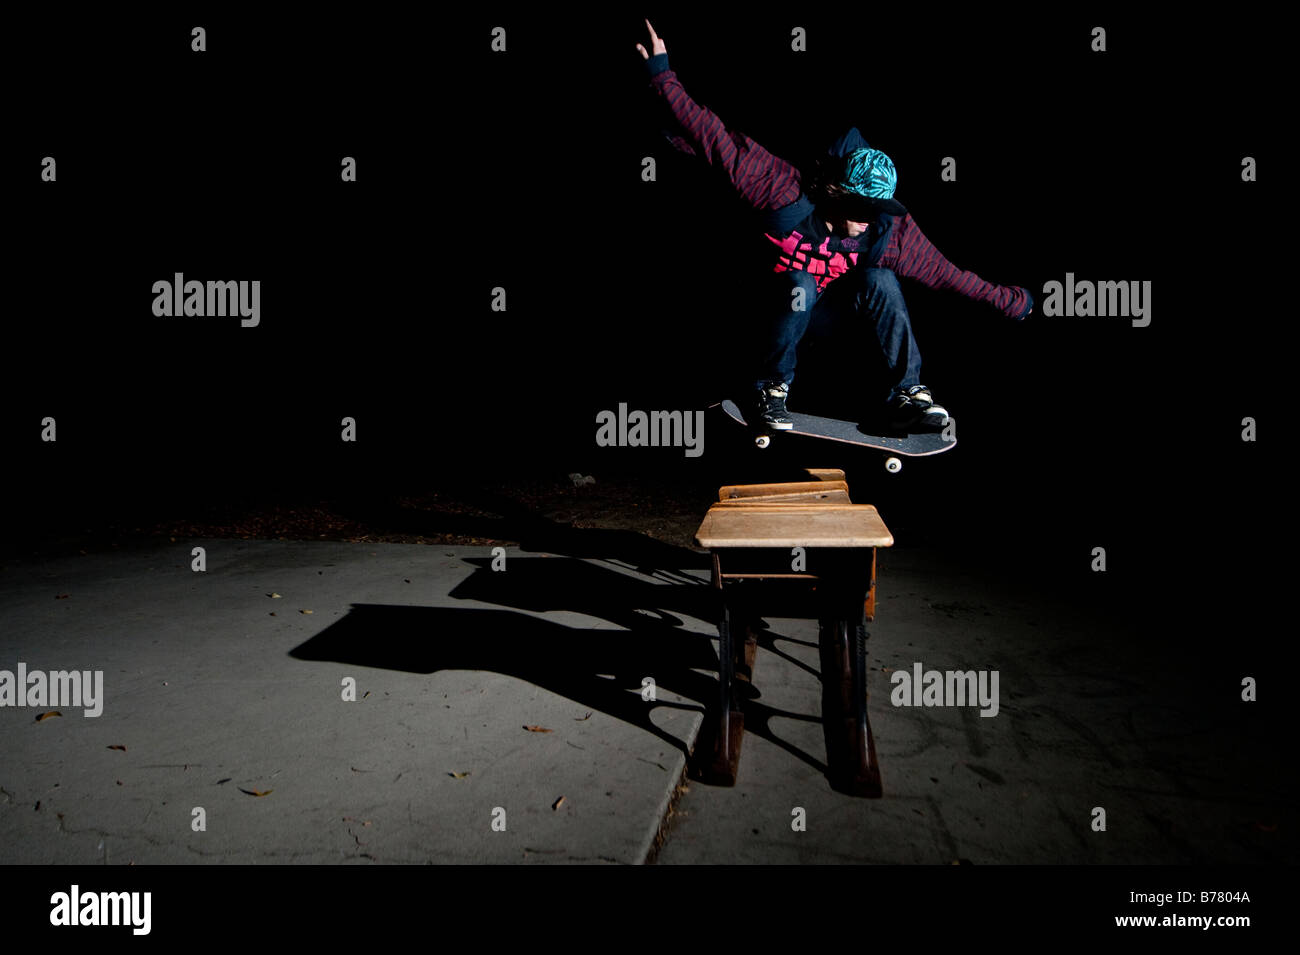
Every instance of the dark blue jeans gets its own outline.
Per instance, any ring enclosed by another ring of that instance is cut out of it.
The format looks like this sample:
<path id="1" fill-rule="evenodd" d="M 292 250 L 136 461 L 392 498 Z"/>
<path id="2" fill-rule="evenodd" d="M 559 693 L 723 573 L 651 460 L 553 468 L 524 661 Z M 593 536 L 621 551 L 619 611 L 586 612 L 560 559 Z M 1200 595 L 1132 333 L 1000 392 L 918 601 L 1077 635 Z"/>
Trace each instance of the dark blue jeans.
<path id="1" fill-rule="evenodd" d="M 836 349 L 850 348 L 864 400 L 885 402 L 894 390 L 918 384 L 921 360 L 897 277 L 888 269 L 855 268 L 831 282 L 819 297 L 814 276 L 795 269 L 772 276 L 774 297 L 784 295 L 784 310 L 768 325 L 760 345 L 759 378 L 756 384 L 774 380 L 793 382 L 799 344 L 823 337 L 834 337 Z M 793 288 L 803 288 L 804 310 L 794 310 Z"/>

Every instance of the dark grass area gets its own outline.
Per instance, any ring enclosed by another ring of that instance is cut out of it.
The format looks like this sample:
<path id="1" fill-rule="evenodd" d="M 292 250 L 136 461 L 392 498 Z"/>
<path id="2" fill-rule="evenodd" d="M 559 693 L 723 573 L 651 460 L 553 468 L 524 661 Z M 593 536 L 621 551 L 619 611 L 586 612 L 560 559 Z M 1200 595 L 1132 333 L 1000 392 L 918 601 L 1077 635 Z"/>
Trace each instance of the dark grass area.
<path id="1" fill-rule="evenodd" d="M 395 490 L 361 489 L 347 491 L 290 490 L 195 500 L 178 499 L 120 502 L 118 511 L 55 512 L 47 522 L 22 522 L 4 539 L 2 551 L 9 558 L 101 552 L 117 548 L 194 538 L 286 540 L 324 540 L 442 545 L 518 545 L 537 525 L 635 532 L 676 547 L 692 548 L 694 532 L 717 489 L 706 481 L 682 479 L 651 484 L 614 472 L 583 483 L 562 475 Z"/>
<path id="2" fill-rule="evenodd" d="M 465 468 L 465 475 L 419 482 L 419 470 L 391 471 L 405 480 L 357 470 L 312 480 L 302 472 L 279 481 L 207 482 L 188 491 L 179 486 L 101 488 L 80 494 L 68 483 L 29 488 L 29 507 L 16 509 L 0 549 L 6 563 L 168 544 L 196 539 L 323 540 L 439 546 L 506 546 L 528 551 L 651 562 L 665 569 L 708 566 L 704 552 L 694 545 L 695 532 L 722 484 L 799 479 L 802 475 L 779 450 L 694 468 L 634 467 L 625 460 L 611 460 L 606 467 L 567 474 L 537 466 Z M 1211 645 L 1220 638 L 1203 611 L 1262 583 L 1245 565 L 1218 560 L 1212 547 L 1185 546 L 1185 536 L 1159 516 L 1130 509 L 1097 526 L 1091 512 L 1071 517 L 1071 499 L 1019 485 L 999 494 L 986 486 L 970 489 L 953 480 L 955 455 L 906 463 L 902 476 L 886 475 L 877 458 L 850 459 L 846 468 L 853 501 L 877 506 L 897 543 L 879 556 L 884 572 L 894 560 L 921 558 L 1027 594 L 1056 595 L 1112 609 L 1135 621 L 1148 621 L 1152 635 L 1178 633 L 1183 646 Z M 1254 603 L 1236 598 L 1231 625 L 1249 641 L 1267 643 Z M 846 463 L 807 445 L 792 445 L 795 460 L 820 467 Z M 1089 548 L 1099 541 L 1108 544 L 1111 566 L 1105 574 L 1091 572 Z"/>

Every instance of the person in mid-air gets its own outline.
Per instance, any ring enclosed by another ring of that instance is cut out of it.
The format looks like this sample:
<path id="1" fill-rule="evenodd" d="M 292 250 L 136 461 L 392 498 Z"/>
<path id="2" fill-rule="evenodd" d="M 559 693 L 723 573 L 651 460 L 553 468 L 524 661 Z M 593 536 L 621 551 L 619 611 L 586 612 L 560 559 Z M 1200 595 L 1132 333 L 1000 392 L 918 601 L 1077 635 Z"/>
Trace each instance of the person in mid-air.
<path id="1" fill-rule="evenodd" d="M 897 175 L 889 156 L 869 146 L 856 128 L 848 130 L 812 167 L 806 183 L 799 170 L 737 131 L 728 129 L 714 113 L 692 101 L 668 63 L 666 47 L 647 19 L 650 49 L 638 42 L 653 91 L 671 114 L 667 134 L 674 147 L 723 170 L 741 197 L 759 214 L 760 227 L 771 244 L 772 267 L 782 299 L 774 321 L 761 329 L 751 408 L 770 429 L 792 429 L 786 406 L 794 376 L 797 347 L 811 327 L 827 328 L 856 317 L 870 322 L 881 358 L 862 407 L 862 419 L 895 431 L 938 432 L 947 424 L 948 413 L 919 380 L 921 361 L 898 280 L 908 278 L 932 288 L 952 290 L 995 307 L 1011 318 L 1024 319 L 1035 304 L 1027 288 L 998 286 L 949 263 L 929 241 L 894 195 Z"/>

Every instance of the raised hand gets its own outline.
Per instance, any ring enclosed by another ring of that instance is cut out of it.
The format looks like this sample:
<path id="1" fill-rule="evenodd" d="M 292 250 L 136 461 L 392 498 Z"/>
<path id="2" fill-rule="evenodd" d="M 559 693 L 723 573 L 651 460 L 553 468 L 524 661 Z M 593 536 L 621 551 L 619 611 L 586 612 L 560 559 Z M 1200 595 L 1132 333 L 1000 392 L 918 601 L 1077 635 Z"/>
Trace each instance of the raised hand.
<path id="1" fill-rule="evenodd" d="M 651 56 L 666 53 L 666 47 L 663 41 L 655 32 L 648 19 L 645 22 L 648 30 L 651 47 L 651 52 L 647 52 L 646 47 L 640 43 L 636 44 L 636 49 L 639 51 L 643 58 L 648 60 Z"/>

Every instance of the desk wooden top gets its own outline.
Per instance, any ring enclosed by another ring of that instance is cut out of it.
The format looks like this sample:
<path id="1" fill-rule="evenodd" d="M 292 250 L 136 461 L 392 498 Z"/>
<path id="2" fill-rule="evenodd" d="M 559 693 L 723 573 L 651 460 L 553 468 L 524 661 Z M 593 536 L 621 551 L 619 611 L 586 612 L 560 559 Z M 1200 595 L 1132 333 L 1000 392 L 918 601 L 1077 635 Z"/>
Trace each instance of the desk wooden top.
<path id="1" fill-rule="evenodd" d="M 754 504 L 741 507 L 724 505 L 711 507 L 697 532 L 696 539 L 699 545 L 707 548 L 766 547 L 776 548 L 809 547 L 890 547 L 895 541 L 873 506 L 845 504 L 809 505 Z"/>

